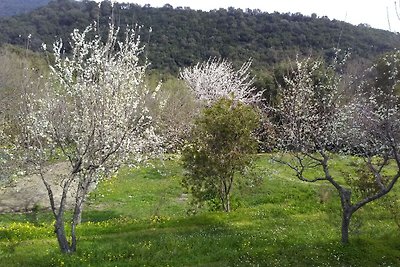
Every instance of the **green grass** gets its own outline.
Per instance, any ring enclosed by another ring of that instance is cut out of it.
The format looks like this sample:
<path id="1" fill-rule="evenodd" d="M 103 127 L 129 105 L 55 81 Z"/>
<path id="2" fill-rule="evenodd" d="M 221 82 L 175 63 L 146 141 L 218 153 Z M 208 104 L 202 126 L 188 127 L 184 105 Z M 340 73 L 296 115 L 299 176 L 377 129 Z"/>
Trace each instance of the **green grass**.
<path id="1" fill-rule="evenodd" d="M 235 197 L 238 208 L 229 214 L 202 210 L 196 215 L 187 215 L 188 205 L 180 185 L 182 171 L 176 160 L 170 160 L 162 164 L 155 162 L 153 167 L 149 166 L 135 169 L 124 169 L 117 175 L 109 180 L 103 181 L 90 197 L 83 215 L 84 222 L 78 228 L 78 251 L 72 255 L 60 255 L 52 229 L 52 220 L 48 213 L 42 211 L 35 217 L 31 214 L 0 215 L 0 266 L 400 266 L 400 232 L 386 208 L 378 201 L 362 209 L 353 216 L 350 244 L 346 246 L 340 245 L 340 203 L 336 192 L 326 185 L 320 183 L 310 184 L 301 182 L 294 177 L 292 172 L 283 166 L 270 160 L 270 156 L 261 156 L 257 163 L 258 170 L 263 173 L 263 183 L 251 188 L 236 188 Z M 334 164 L 335 169 L 351 169 L 346 158 L 336 158 Z"/>

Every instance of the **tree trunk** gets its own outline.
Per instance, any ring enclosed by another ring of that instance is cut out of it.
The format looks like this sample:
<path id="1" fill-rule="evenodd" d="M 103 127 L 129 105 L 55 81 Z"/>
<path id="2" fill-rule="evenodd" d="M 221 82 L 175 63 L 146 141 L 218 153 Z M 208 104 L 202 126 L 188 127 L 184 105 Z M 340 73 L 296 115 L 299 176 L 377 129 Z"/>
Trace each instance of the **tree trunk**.
<path id="1" fill-rule="evenodd" d="M 343 244 L 348 244 L 349 242 L 349 229 L 351 217 L 355 210 L 354 210 L 352 205 L 351 202 L 351 197 L 352 193 L 351 190 L 346 189 L 342 187 L 339 191 L 341 199 L 342 211 L 342 219 L 341 236 L 342 234 L 341 240 Z"/>
<path id="2" fill-rule="evenodd" d="M 229 192 L 226 196 L 226 209 L 225 210 L 226 212 L 230 212 L 231 211 L 230 202 L 230 197 Z"/>
<path id="3" fill-rule="evenodd" d="M 83 207 L 85 203 L 87 194 L 88 194 L 90 186 L 92 182 L 92 177 L 93 173 L 91 171 L 85 178 L 83 181 L 81 180 L 78 187 L 75 200 L 74 216 L 73 223 L 75 223 L 75 225 L 77 225 L 81 223 L 82 217 Z"/>
<path id="4" fill-rule="evenodd" d="M 77 241 L 76 236 L 76 226 L 81 223 L 81 217 L 83 209 L 83 198 L 77 198 L 76 200 L 73 217 L 71 225 L 71 249 L 74 253 L 76 250 L 76 245 Z"/>
<path id="5" fill-rule="evenodd" d="M 76 224 L 73 220 L 71 227 L 71 252 L 75 252 L 76 250 L 77 239 L 76 238 Z"/>
<path id="6" fill-rule="evenodd" d="M 55 225 L 55 234 L 56 234 L 59 246 L 62 253 L 71 253 L 72 251 L 69 243 L 66 236 L 65 229 L 64 225 L 65 225 L 64 219 L 62 215 L 57 216 L 57 217 L 54 227 Z"/>
<path id="7" fill-rule="evenodd" d="M 77 217 L 76 224 L 76 225 L 81 224 L 82 220 L 82 210 L 81 210 L 78 215 Z"/>
<path id="8" fill-rule="evenodd" d="M 80 224 L 82 219 L 82 215 L 84 202 L 84 196 L 80 197 L 77 197 L 76 199 L 74 211 L 73 218 L 73 223 L 76 225 Z"/>
<path id="9" fill-rule="evenodd" d="M 348 244 L 349 242 L 349 229 L 351 217 L 353 213 L 351 209 L 349 208 L 347 208 L 343 210 L 342 218 L 341 237 L 341 242 L 344 244 Z"/>
<path id="10" fill-rule="evenodd" d="M 232 175 L 228 176 L 228 178 L 225 177 L 221 182 L 220 196 L 221 202 L 222 200 L 222 205 L 225 212 L 229 212 L 231 211 L 230 194 L 231 189 L 233 180 L 233 172 Z"/>

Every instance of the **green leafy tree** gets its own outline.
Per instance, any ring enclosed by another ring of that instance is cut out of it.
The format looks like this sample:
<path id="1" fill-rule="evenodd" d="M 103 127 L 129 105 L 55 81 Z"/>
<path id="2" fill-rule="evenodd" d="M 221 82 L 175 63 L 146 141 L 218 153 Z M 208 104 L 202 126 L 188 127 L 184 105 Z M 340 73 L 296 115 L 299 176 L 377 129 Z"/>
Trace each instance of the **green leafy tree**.
<path id="1" fill-rule="evenodd" d="M 183 180 L 183 184 L 194 197 L 194 202 L 197 204 L 209 201 L 217 201 L 225 212 L 231 211 L 231 194 L 234 183 L 234 178 L 236 173 L 242 173 L 251 165 L 253 156 L 257 149 L 257 141 L 253 133 L 259 124 L 259 114 L 250 106 L 225 98 L 221 98 L 209 107 L 205 108 L 197 119 L 192 130 L 191 141 L 184 149 L 183 154 L 183 165 L 187 172 Z"/>

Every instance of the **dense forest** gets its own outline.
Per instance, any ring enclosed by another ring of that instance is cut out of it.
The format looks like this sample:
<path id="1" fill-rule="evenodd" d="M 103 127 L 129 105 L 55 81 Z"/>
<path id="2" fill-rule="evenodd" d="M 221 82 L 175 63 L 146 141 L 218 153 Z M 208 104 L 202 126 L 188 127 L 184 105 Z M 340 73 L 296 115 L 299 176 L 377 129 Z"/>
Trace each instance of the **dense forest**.
<path id="1" fill-rule="evenodd" d="M 186 66 L 211 57 L 220 57 L 228 58 L 238 64 L 250 58 L 254 60 L 253 69 L 265 69 L 297 54 L 310 55 L 323 55 L 328 58 L 332 57 L 334 48 L 349 49 L 354 57 L 370 60 L 383 53 L 397 47 L 400 42 L 400 36 L 387 31 L 370 28 L 366 25 L 355 26 L 341 21 L 331 20 L 327 17 L 305 16 L 299 13 L 292 14 L 266 13 L 259 10 L 244 10 L 232 8 L 215 10 L 206 12 L 183 7 L 173 7 L 167 4 L 161 8 L 154 8 L 149 5 L 141 6 L 134 4 L 115 4 L 113 8 L 110 1 L 105 1 L 100 5 L 93 1 L 56 0 L 43 7 L 26 14 L 0 19 L 0 42 L 26 46 L 27 36 L 31 34 L 30 47 L 34 50 L 38 50 L 42 43 L 51 44 L 57 38 L 68 39 L 68 34 L 75 28 L 81 29 L 96 20 L 105 28 L 111 18 L 119 25 L 143 25 L 141 32 L 143 41 L 149 45 L 148 55 L 153 68 L 170 73 L 176 73 L 180 67 Z"/>
<path id="2" fill-rule="evenodd" d="M 39 7 L 41 7 L 46 5 L 51 1 L 49 0 L 1 0 L 0 3 L 0 17 L 14 16 L 15 15 L 29 12 Z"/>

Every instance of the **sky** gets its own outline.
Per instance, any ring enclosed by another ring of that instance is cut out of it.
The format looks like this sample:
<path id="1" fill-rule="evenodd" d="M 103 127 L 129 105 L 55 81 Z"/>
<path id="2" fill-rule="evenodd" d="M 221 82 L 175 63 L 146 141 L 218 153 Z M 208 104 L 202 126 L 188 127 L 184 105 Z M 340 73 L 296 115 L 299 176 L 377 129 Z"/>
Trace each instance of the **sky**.
<path id="1" fill-rule="evenodd" d="M 125 2 L 136 3 L 140 5 L 149 4 L 153 7 L 160 7 L 168 3 L 174 7 L 189 7 L 193 9 L 210 10 L 215 9 L 232 7 L 244 9 L 248 8 L 253 9 L 259 9 L 263 11 L 271 13 L 275 11 L 282 13 L 288 12 L 293 13 L 299 12 L 305 15 L 310 15 L 315 12 L 319 17 L 326 16 L 330 18 L 348 22 L 357 25 L 363 23 L 375 28 L 400 32 L 400 19 L 397 18 L 395 4 L 395 0 L 185 0 L 116 0 L 116 2 Z M 400 13 L 400 5 L 397 1 L 398 9 Z"/>

